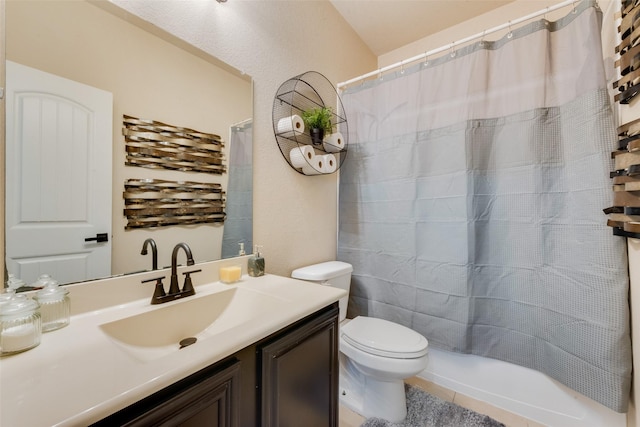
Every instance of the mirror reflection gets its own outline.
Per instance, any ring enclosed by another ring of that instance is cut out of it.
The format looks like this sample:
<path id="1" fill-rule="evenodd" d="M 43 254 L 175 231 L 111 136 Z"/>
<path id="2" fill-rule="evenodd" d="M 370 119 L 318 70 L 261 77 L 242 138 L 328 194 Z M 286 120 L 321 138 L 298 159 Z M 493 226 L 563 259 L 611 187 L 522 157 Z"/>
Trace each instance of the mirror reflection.
<path id="1" fill-rule="evenodd" d="M 252 250 L 252 83 L 250 77 L 106 2 L 35 0 L 6 2 L 7 108 L 6 249 L 8 273 L 32 285 L 41 274 L 48 274 L 62 284 L 153 269 L 152 245 L 148 244 L 148 255 L 141 254 L 144 242 L 153 239 L 158 268 L 169 267 L 172 248 L 179 242 L 188 242 L 196 262 L 238 256 L 241 242 L 248 254 Z M 225 223 L 200 224 L 124 230 L 128 221 L 124 214 L 124 182 L 131 179 L 149 179 L 220 184 L 225 194 Z M 123 125 L 124 115 L 150 120 L 222 136 L 226 173 L 217 174 L 132 166 L 127 166 Z"/>

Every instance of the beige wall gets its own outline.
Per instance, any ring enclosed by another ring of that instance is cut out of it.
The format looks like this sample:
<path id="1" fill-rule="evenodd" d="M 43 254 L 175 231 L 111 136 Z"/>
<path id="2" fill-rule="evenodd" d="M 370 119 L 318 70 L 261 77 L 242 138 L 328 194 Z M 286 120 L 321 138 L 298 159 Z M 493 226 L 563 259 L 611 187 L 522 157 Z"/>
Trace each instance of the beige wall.
<path id="1" fill-rule="evenodd" d="M 143 230 L 125 230 L 123 183 L 130 178 L 151 178 L 221 183 L 225 189 L 228 174 L 218 175 L 124 166 L 126 156 L 122 126 L 123 114 L 217 134 L 228 142 L 229 126 L 252 116 L 251 81 L 245 76 L 235 75 L 154 35 L 104 10 L 84 1 L 8 1 L 7 6 L 7 59 L 113 93 L 113 127 L 112 274 L 144 270 L 151 267 L 150 256 L 139 255 L 143 241 L 148 237 L 154 238 L 158 245 L 160 266 L 170 265 L 170 252 L 175 244 L 181 241 L 188 242 L 197 261 L 220 259 L 223 227 L 219 225 L 206 225 L 183 227 L 166 227 Z"/>
<path id="2" fill-rule="evenodd" d="M 4 243 L 5 239 L 4 216 L 5 209 L 4 205 L 5 193 L 5 188 L 4 184 L 5 180 L 5 133 L 3 130 L 0 134 L 0 173 L 2 185 L 0 185 L 0 218 L 2 225 L 0 228 L 0 262 L 4 267 L 5 251 L 5 247 Z M 1 97 L 0 108 L 0 129 L 5 130 L 5 96 L 3 92 Z M 3 34 L 5 26 L 5 0 L 0 0 L 0 34 Z M 4 64 L 5 58 L 5 37 L 0 38 L 0 64 Z M 5 69 L 3 65 L 0 65 L 0 88 L 5 88 Z"/>
<path id="3" fill-rule="evenodd" d="M 113 0 L 120 6 L 178 36 L 252 76 L 254 80 L 254 243 L 263 245 L 267 272 L 288 276 L 293 269 L 311 263 L 336 259 L 337 209 L 337 174 L 325 176 L 303 176 L 290 167 L 279 151 L 272 129 L 272 113 L 273 99 L 279 86 L 290 78 L 307 71 L 317 71 L 323 74 L 334 84 L 373 69 L 376 65 L 376 58 L 346 24 L 338 13 L 328 1 L 274 1 L 231 0 L 221 4 L 215 1 L 167 1 L 163 2 L 139 0 L 127 1 Z"/>

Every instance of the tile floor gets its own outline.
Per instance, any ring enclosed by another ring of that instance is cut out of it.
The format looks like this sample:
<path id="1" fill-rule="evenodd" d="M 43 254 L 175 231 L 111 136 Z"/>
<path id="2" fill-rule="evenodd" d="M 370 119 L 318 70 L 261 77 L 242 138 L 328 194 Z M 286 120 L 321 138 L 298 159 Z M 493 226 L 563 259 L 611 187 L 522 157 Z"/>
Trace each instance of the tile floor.
<path id="1" fill-rule="evenodd" d="M 446 401 L 452 402 L 461 406 L 489 416 L 498 421 L 502 422 L 507 427 L 545 427 L 541 424 L 527 419 L 518 415 L 508 412 L 496 407 L 442 387 L 417 377 L 414 377 L 407 380 L 406 382 L 422 389 Z M 339 427 L 359 427 L 365 418 L 341 405 L 339 417 Z"/>

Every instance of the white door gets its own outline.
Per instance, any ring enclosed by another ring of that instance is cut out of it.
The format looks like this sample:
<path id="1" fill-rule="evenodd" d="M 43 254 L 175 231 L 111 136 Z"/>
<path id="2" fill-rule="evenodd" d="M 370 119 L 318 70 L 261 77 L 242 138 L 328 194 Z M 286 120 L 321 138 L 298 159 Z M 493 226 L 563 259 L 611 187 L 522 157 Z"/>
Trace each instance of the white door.
<path id="1" fill-rule="evenodd" d="M 112 94 L 104 91 L 9 61 L 6 61 L 6 232 L 6 253 L 8 270 L 29 284 L 34 282 L 40 274 L 48 274 L 62 283 L 67 283 L 111 275 L 112 121 Z M 99 234 L 106 234 L 108 241 L 85 240 L 95 238 Z"/>

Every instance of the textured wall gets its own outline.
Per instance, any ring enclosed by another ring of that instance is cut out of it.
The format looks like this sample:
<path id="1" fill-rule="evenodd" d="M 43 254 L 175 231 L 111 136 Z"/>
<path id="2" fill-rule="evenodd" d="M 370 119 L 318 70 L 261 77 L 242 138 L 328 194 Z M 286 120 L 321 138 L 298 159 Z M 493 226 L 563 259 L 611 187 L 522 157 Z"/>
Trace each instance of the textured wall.
<path id="1" fill-rule="evenodd" d="M 293 269 L 311 263 L 334 259 L 336 255 L 337 174 L 307 177 L 295 172 L 282 157 L 273 134 L 271 114 L 274 96 L 281 83 L 294 76 L 311 70 L 320 72 L 335 84 L 375 68 L 377 60 L 327 0 L 310 1 L 234 0 L 221 4 L 213 0 L 111 0 L 114 4 L 168 31 L 253 77 L 254 81 L 254 243 L 263 245 L 268 273 L 288 276 Z"/>

